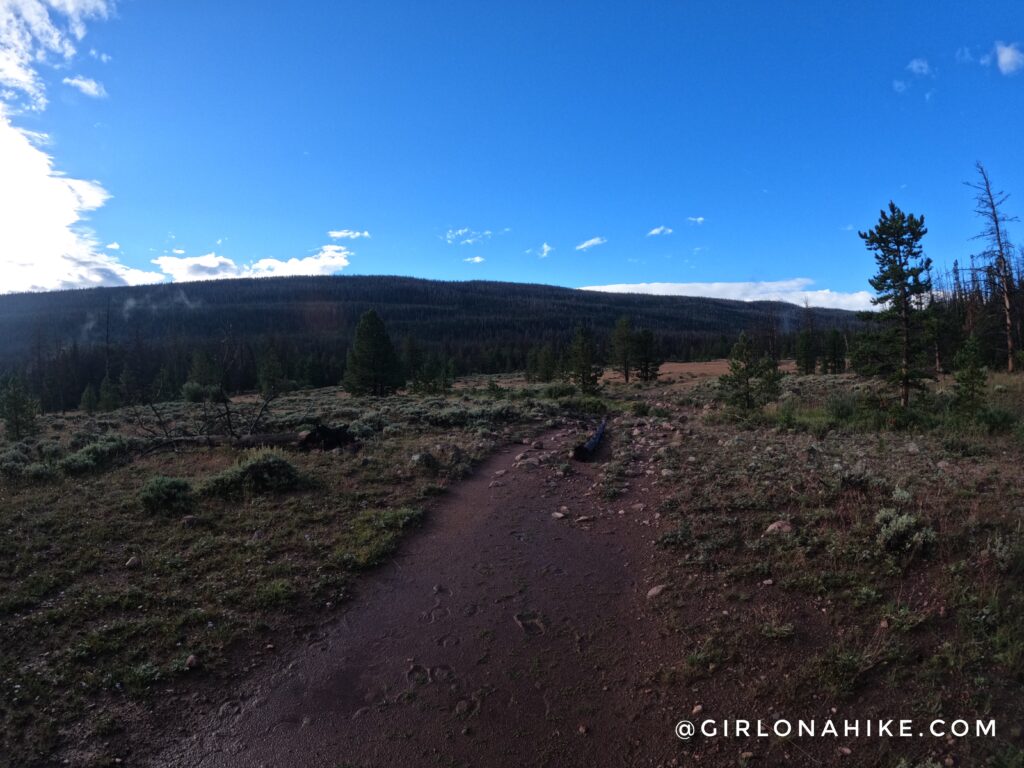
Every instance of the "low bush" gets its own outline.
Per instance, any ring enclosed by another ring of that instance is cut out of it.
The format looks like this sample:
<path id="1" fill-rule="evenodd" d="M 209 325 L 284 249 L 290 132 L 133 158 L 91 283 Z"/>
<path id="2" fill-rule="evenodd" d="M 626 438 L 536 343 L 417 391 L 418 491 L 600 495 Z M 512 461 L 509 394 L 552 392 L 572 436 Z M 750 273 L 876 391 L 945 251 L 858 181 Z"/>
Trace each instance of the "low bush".
<path id="1" fill-rule="evenodd" d="M 203 495 L 231 498 L 289 491 L 298 487 L 300 478 L 298 472 L 292 464 L 278 452 L 270 451 L 258 451 L 235 466 L 220 473 L 209 479 L 202 489 Z"/>
<path id="2" fill-rule="evenodd" d="M 936 541 L 936 533 L 915 515 L 909 512 L 902 512 L 894 508 L 882 508 L 876 516 L 875 521 L 877 528 L 876 542 L 881 549 L 891 553 L 927 553 Z"/>
<path id="3" fill-rule="evenodd" d="M 158 476 L 150 479 L 143 487 L 139 495 L 139 500 L 142 507 L 147 513 L 154 515 L 166 515 L 181 516 L 189 513 L 194 509 L 195 501 L 191 484 L 183 479 Z"/>
<path id="4" fill-rule="evenodd" d="M 98 472 L 125 461 L 129 456 L 134 446 L 134 442 L 119 435 L 105 435 L 96 441 L 65 457 L 58 462 L 58 468 L 67 475 L 80 475 Z"/>

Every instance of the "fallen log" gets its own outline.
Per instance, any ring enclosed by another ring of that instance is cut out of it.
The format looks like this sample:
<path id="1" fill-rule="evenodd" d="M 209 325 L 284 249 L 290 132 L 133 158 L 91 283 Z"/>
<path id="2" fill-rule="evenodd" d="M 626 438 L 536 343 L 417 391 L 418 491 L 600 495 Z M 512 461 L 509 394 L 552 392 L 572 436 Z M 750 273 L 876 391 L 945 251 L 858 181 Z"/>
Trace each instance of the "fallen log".
<path id="1" fill-rule="evenodd" d="M 604 418 L 593 435 L 589 439 L 573 448 L 571 456 L 574 460 L 585 461 L 591 459 L 596 452 L 604 435 L 608 418 Z"/>

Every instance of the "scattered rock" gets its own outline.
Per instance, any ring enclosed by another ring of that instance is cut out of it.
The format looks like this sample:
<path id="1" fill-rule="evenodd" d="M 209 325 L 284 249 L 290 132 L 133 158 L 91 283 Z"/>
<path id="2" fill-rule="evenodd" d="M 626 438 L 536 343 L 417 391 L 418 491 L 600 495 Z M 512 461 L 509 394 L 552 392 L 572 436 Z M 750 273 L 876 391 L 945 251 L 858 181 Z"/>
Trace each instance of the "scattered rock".
<path id="1" fill-rule="evenodd" d="M 906 447 L 906 452 L 913 455 L 920 453 L 920 449 L 918 445 L 914 442 L 909 442 Z"/>
<path id="2" fill-rule="evenodd" d="M 544 444 L 542 441 L 538 440 L 533 442 L 531 447 L 536 450 L 540 450 L 544 448 Z"/>
<path id="3" fill-rule="evenodd" d="M 838 753 L 844 756 L 848 756 L 852 754 L 852 751 L 849 747 L 842 746 L 837 749 Z"/>
<path id="4" fill-rule="evenodd" d="M 667 588 L 667 584 L 661 584 L 653 587 L 648 590 L 647 595 L 647 599 L 653 599 L 657 597 Z"/>
<path id="5" fill-rule="evenodd" d="M 703 710 L 703 706 L 700 704 L 696 704 L 691 711 L 691 716 L 696 716 L 701 714 Z"/>
<path id="6" fill-rule="evenodd" d="M 125 568 L 130 569 L 135 569 L 140 567 L 141 563 L 140 559 L 136 556 L 132 555 L 125 563 Z"/>
<path id="7" fill-rule="evenodd" d="M 561 519 L 565 518 L 565 514 L 561 512 L 554 512 L 550 515 L 556 519 Z"/>
<path id="8" fill-rule="evenodd" d="M 792 524 L 785 520 L 777 520 L 768 526 L 765 532 L 766 535 L 783 534 L 790 534 L 793 530 Z"/>
<path id="9" fill-rule="evenodd" d="M 498 478 L 503 476 L 507 474 L 507 470 L 503 469 L 494 472 L 494 477 Z"/>
<path id="10" fill-rule="evenodd" d="M 575 522 L 582 523 L 589 522 L 594 520 L 594 516 L 582 516 L 577 518 Z"/>
<path id="11" fill-rule="evenodd" d="M 193 669 L 199 666 L 199 658 L 194 654 L 190 654 L 187 658 L 185 662 L 185 667 L 188 669 Z"/>
<path id="12" fill-rule="evenodd" d="M 771 586 L 774 584 L 773 579 L 768 579 L 762 580 L 762 585 L 765 586 Z"/>

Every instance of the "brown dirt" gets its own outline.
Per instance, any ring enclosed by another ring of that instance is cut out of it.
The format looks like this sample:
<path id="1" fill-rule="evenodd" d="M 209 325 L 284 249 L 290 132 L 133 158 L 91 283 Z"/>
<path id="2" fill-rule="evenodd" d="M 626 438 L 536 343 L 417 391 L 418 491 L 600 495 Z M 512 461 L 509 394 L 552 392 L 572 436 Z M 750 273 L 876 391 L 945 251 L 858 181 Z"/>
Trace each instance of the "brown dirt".
<path id="1" fill-rule="evenodd" d="M 193 717 L 186 736 L 153 762 L 169 766 L 394 766 L 398 765 L 569 766 L 668 764 L 678 752 L 672 708 L 651 695 L 645 679 L 657 653 L 666 653 L 648 608 L 645 560 L 652 556 L 649 529 L 640 523 L 625 498 L 611 511 L 590 496 L 596 465 L 575 465 L 577 473 L 560 478 L 550 462 L 537 467 L 517 465 L 515 456 L 525 448 L 513 446 L 486 462 L 472 478 L 453 489 L 431 513 L 423 531 L 406 543 L 394 561 L 362 582 L 357 596 L 341 619 L 284 666 L 249 681 Z M 577 437 L 562 433 L 544 436 L 545 449 L 564 455 Z M 563 506 L 569 508 L 562 520 L 551 516 Z M 532 457 L 547 451 L 527 450 Z"/>

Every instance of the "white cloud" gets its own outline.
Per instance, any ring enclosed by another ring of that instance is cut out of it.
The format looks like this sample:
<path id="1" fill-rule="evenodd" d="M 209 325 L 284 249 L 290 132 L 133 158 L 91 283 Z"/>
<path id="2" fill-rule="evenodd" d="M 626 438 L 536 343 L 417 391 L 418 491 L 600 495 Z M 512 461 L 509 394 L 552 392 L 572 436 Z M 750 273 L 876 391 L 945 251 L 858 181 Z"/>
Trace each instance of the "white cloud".
<path id="1" fill-rule="evenodd" d="M 663 225 L 656 227 L 649 231 L 646 236 L 648 237 L 652 236 L 667 235 L 672 234 L 673 230 L 666 226 Z"/>
<path id="2" fill-rule="evenodd" d="M 65 77 L 61 82 L 78 90 L 85 95 L 94 98 L 103 98 L 107 96 L 107 92 L 102 84 L 92 79 L 84 77 L 79 74 L 74 77 Z"/>
<path id="3" fill-rule="evenodd" d="M 892 80 L 892 86 L 893 90 L 897 93 L 902 93 L 906 91 L 908 86 L 906 82 L 902 80 Z"/>
<path id="4" fill-rule="evenodd" d="M 593 247 L 604 244 L 608 241 L 605 238 L 598 236 L 587 240 L 574 247 L 576 251 L 585 251 Z"/>
<path id="5" fill-rule="evenodd" d="M 633 293 L 666 296 L 685 296 L 706 297 L 750 301 L 775 300 L 802 305 L 805 301 L 813 306 L 855 310 L 865 310 L 872 309 L 871 299 L 873 294 L 867 291 L 843 293 L 826 289 L 808 290 L 814 281 L 808 278 L 795 278 L 780 281 L 684 283 L 638 283 L 583 287 L 582 290 L 616 293 Z"/>
<path id="6" fill-rule="evenodd" d="M 176 255 L 181 255 L 185 254 L 185 250 L 183 249 L 172 249 L 172 253 Z"/>
<path id="7" fill-rule="evenodd" d="M 686 220 L 692 224 L 701 225 L 705 222 L 705 217 L 701 216 L 689 216 Z"/>
<path id="8" fill-rule="evenodd" d="M 110 62 L 113 58 L 109 55 L 98 51 L 93 47 L 89 52 L 90 57 L 96 59 L 105 64 Z"/>
<path id="9" fill-rule="evenodd" d="M 931 68 L 927 60 L 923 58 L 913 58 L 908 64 L 906 68 L 908 71 L 917 76 L 926 76 L 932 74 Z"/>
<path id="10" fill-rule="evenodd" d="M 1005 44 L 1000 41 L 995 43 L 995 58 L 998 69 L 1004 75 L 1009 75 L 1014 74 L 1024 68 L 1024 52 L 1022 52 L 1017 43 Z"/>
<path id="11" fill-rule="evenodd" d="M 537 254 L 538 258 L 547 258 L 550 253 L 555 249 L 546 242 L 544 242 L 540 247 L 527 249 L 524 253 L 529 254 Z"/>
<path id="12" fill-rule="evenodd" d="M 466 258 L 462 260 L 467 263 L 478 264 L 482 263 L 485 261 L 484 257 L 478 256 Z"/>
<path id="13" fill-rule="evenodd" d="M 109 0 L 0 0 L 0 88 L 26 97 L 26 107 L 39 111 L 46 106 L 45 88 L 37 68 L 54 60 L 58 63 L 70 61 L 76 52 L 75 44 L 85 36 L 85 20 L 92 18 L 105 18 L 113 7 Z"/>
<path id="14" fill-rule="evenodd" d="M 229 258 L 212 252 L 204 255 L 190 257 L 162 256 L 152 260 L 174 282 L 234 278 L 281 276 L 310 276 L 334 274 L 348 266 L 351 252 L 342 245 L 329 244 L 322 246 L 314 256 L 300 258 L 292 258 L 285 261 L 271 258 L 262 259 L 246 264 L 239 264 Z"/>
<path id="15" fill-rule="evenodd" d="M 107 252 L 85 224 L 88 214 L 105 203 L 111 196 L 98 182 L 71 178 L 54 169 L 52 158 L 38 146 L 47 137 L 17 129 L 6 116 L 4 104 L 0 103 L 0 208 L 5 223 L 0 228 L 0 272 L 3 276 L 1 291 L 30 291 L 106 285 L 131 285 L 158 282 L 163 278 L 160 274 L 127 267 Z"/>
<path id="16" fill-rule="evenodd" d="M 485 240 L 490 239 L 493 233 L 489 230 L 478 232 L 466 227 L 456 229 L 449 229 L 445 234 L 440 237 L 449 244 L 455 244 L 468 245 L 477 244 Z"/>
<path id="17" fill-rule="evenodd" d="M 346 229 L 340 230 L 332 230 L 327 233 L 330 238 L 335 239 L 349 239 L 370 238 L 371 236 L 368 231 L 358 231 Z"/>
<path id="18" fill-rule="evenodd" d="M 115 241 L 106 245 L 105 248 L 109 250 L 120 250 L 121 248 L 120 244 Z"/>

